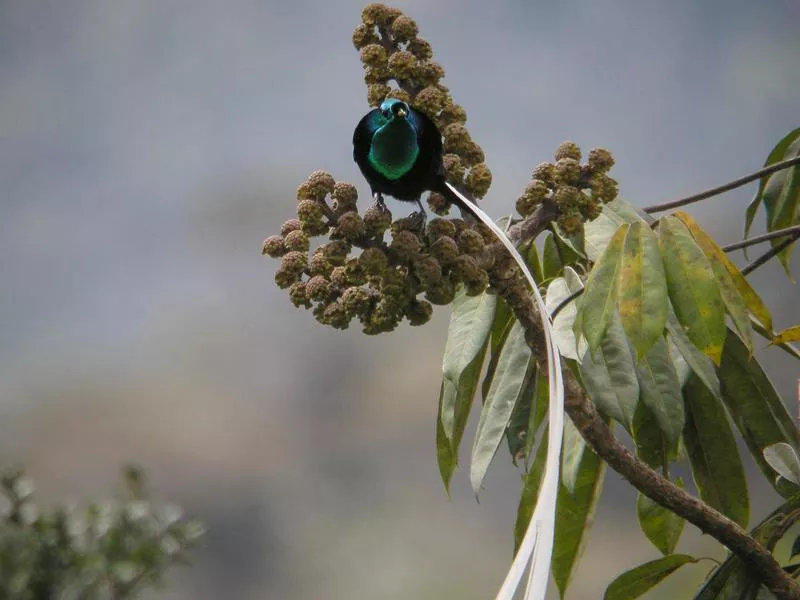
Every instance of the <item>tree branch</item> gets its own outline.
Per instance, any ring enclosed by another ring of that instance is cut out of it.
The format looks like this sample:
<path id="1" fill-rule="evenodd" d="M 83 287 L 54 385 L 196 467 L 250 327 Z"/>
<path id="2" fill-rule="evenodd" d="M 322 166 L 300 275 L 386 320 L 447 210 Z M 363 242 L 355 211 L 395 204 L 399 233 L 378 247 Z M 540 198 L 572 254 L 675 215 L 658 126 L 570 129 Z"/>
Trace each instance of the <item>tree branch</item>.
<path id="1" fill-rule="evenodd" d="M 562 365 L 565 388 L 565 410 L 590 447 L 610 466 L 643 494 L 687 520 L 703 532 L 709 534 L 743 560 L 750 568 L 755 576 L 780 600 L 800 600 L 800 585 L 789 576 L 766 548 L 752 537 L 741 527 L 719 512 L 677 486 L 640 460 L 615 438 L 611 430 L 601 417 L 570 369 Z M 540 315 L 528 294 L 520 292 L 520 288 L 509 283 L 507 287 L 499 286 L 498 291 L 506 300 L 525 330 L 527 341 L 539 365 L 546 365 L 546 356 Z M 526 235 L 541 232 L 546 226 L 548 216 L 552 218 L 545 204 L 538 211 L 509 230 L 509 235 L 518 246 L 533 238 Z"/>
<path id="2" fill-rule="evenodd" d="M 778 171 L 795 165 L 800 164 L 800 156 L 779 162 L 764 168 L 756 172 L 725 184 L 685 198 L 661 204 L 643 208 L 642 210 L 648 213 L 652 213 L 661 212 L 686 205 L 706 199 L 745 185 L 760 178 Z"/>
<path id="3" fill-rule="evenodd" d="M 721 247 L 723 251 L 728 252 L 747 247 L 765 241 L 781 237 L 788 236 L 798 237 L 800 234 L 800 225 L 793 226 L 777 230 L 761 235 L 753 237 Z"/>
<path id="4" fill-rule="evenodd" d="M 799 232 L 784 240 L 741 269 L 742 275 L 747 275 L 770 260 L 772 258 L 777 255 L 790 245 L 800 237 L 800 232 Z"/>

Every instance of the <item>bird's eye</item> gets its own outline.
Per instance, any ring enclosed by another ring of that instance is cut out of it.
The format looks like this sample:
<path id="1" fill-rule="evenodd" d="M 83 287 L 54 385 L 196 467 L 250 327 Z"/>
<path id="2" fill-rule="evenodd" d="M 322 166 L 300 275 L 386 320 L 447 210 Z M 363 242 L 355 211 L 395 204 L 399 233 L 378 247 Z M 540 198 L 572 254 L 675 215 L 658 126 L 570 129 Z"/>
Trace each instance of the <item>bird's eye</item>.
<path id="1" fill-rule="evenodd" d="M 390 111 L 387 109 L 383 109 L 382 108 L 381 113 L 384 118 L 389 118 L 391 115 Z"/>
<path id="2" fill-rule="evenodd" d="M 408 113 L 408 107 L 404 103 L 400 102 L 393 105 L 392 109 L 395 115 L 399 115 L 402 116 Z"/>

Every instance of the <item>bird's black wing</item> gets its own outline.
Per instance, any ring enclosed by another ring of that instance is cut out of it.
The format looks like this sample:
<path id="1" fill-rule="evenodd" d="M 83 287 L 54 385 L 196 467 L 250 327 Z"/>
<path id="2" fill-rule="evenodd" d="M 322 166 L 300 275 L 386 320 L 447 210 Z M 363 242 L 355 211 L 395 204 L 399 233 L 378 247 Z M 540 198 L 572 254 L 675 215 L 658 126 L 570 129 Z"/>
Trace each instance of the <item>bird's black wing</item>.
<path id="1" fill-rule="evenodd" d="M 353 138 L 353 157 L 356 162 L 360 164 L 365 159 L 369 152 L 373 132 L 370 125 L 371 120 L 374 118 L 374 113 L 380 110 L 376 108 L 366 114 L 359 122 L 354 131 Z"/>
<path id="2" fill-rule="evenodd" d="M 414 112 L 414 122 L 417 129 L 418 141 L 420 152 L 417 162 L 421 165 L 426 165 L 430 170 L 427 175 L 431 178 L 429 182 L 431 185 L 436 180 L 443 180 L 445 172 L 442 162 L 442 136 L 434 122 L 424 112 L 411 108 Z"/>

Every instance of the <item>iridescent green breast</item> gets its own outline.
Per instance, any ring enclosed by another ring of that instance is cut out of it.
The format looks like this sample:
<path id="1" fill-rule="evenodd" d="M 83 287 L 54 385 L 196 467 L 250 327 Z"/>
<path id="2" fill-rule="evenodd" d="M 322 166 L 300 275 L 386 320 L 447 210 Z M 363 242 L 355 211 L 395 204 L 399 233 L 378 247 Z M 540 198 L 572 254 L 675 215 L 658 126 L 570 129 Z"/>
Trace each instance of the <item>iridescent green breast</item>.
<path id="1" fill-rule="evenodd" d="M 368 159 L 370 165 L 379 173 L 390 180 L 396 180 L 409 172 L 414 165 L 419 153 L 416 130 L 407 119 L 394 119 L 376 130 L 372 138 Z"/>

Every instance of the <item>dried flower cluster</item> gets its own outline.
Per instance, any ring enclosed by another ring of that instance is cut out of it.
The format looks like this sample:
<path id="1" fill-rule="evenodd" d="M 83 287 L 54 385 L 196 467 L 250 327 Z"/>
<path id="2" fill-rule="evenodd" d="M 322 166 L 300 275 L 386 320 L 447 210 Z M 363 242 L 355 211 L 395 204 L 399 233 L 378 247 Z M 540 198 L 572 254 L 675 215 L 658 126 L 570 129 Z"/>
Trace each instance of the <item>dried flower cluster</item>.
<path id="1" fill-rule="evenodd" d="M 491 232 L 460 219 L 433 219 L 420 231 L 418 219 L 408 218 L 393 221 L 390 212 L 373 205 L 361 215 L 356 208 L 357 193 L 352 185 L 335 181 L 331 175 L 317 171 L 298 189 L 297 217 L 284 223 L 280 234 L 269 237 L 264 242 L 263 253 L 282 260 L 274 278 L 279 287 L 288 289 L 291 301 L 298 307 L 312 308 L 317 321 L 344 330 L 354 318 L 362 322 L 364 333 L 375 334 L 393 330 L 404 317 L 413 325 L 422 325 L 431 318 L 433 304 L 448 304 L 453 300 L 457 287 L 462 283 L 469 294 L 480 294 L 489 284 L 489 269 L 495 266 L 493 254 L 484 252 L 486 244 L 494 241 Z M 328 234 L 328 240 L 311 250 L 311 238 Z M 390 242 L 383 241 L 388 230 L 391 234 Z"/>
<path id="2" fill-rule="evenodd" d="M 516 202 L 516 210 L 524 217 L 529 216 L 543 203 L 547 200 L 554 202 L 558 209 L 557 224 L 565 234 L 571 235 L 580 231 L 584 222 L 593 220 L 600 214 L 603 204 L 612 201 L 618 194 L 618 183 L 607 174 L 615 162 L 609 150 L 603 149 L 590 150 L 586 164 L 581 164 L 581 151 L 577 144 L 568 140 L 559 145 L 555 153 L 555 163 L 543 162 L 534 169 L 532 179 Z"/>
<path id="3" fill-rule="evenodd" d="M 432 219 L 423 230 L 419 220 L 406 218 L 393 221 L 390 211 L 373 206 L 359 213 L 355 186 L 334 180 L 330 174 L 316 171 L 297 190 L 297 217 L 283 223 L 280 234 L 266 238 L 262 253 L 281 260 L 274 281 L 288 292 L 293 305 L 311 309 L 319 322 L 344 330 L 356 318 L 368 335 L 391 331 L 405 318 L 413 325 L 423 324 L 431 318 L 432 304 L 449 304 L 461 284 L 469 294 L 479 294 L 491 286 L 509 299 L 527 297 L 528 291 L 513 262 L 488 229 L 472 221 Z M 447 181 L 474 197 L 483 197 L 489 189 L 492 177 L 480 146 L 472 140 L 465 126 L 466 114 L 440 82 L 445 70 L 432 59 L 431 44 L 419 37 L 416 23 L 398 10 L 373 3 L 362 12 L 362 23 L 353 32 L 353 43 L 361 53 L 370 106 L 378 106 L 387 96 L 402 99 L 432 117 L 443 133 Z M 607 150 L 591 150 L 586 165 L 580 165 L 581 153 L 577 145 L 567 141 L 557 148 L 554 163 L 544 163 L 535 169 L 533 179 L 517 202 L 518 213 L 527 218 L 545 201 L 557 207 L 559 225 L 565 234 L 573 233 L 600 212 L 601 204 L 615 198 L 618 184 L 606 174 L 614 162 Z M 431 194 L 428 201 L 433 211 L 443 215 L 451 208 L 443 195 Z M 323 236 L 328 238 L 312 244 L 312 238 Z"/>
<path id="4" fill-rule="evenodd" d="M 485 162 L 483 150 L 471 137 L 464 125 L 467 119 L 466 111 L 453 101 L 448 88 L 440 83 L 445 74 L 443 67 L 432 59 L 433 54 L 431 44 L 419 37 L 417 23 L 397 9 L 380 4 L 370 4 L 362 11 L 362 23 L 353 32 L 353 43 L 358 50 L 365 70 L 364 79 L 368 87 L 368 101 L 371 107 L 377 107 L 388 97 L 401 99 L 432 118 L 442 133 L 445 153 L 444 162 L 448 181 L 474 198 L 485 197 L 492 182 L 492 174 Z M 428 200 L 432 210 L 439 214 L 447 214 L 450 205 L 442 195 L 433 193 Z"/>

